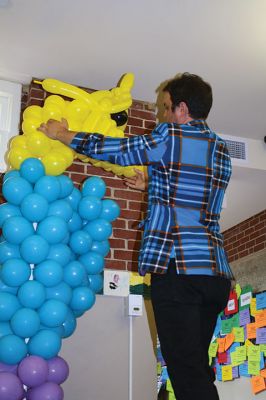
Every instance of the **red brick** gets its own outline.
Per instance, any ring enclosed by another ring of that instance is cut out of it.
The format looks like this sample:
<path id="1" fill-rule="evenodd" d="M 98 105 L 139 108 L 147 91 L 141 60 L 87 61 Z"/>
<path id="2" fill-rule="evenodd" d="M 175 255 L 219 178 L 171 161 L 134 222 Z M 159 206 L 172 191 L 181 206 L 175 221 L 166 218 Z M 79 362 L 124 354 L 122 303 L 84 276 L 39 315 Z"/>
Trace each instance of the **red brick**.
<path id="1" fill-rule="evenodd" d="M 70 173 L 70 176 L 73 181 L 77 183 L 82 183 L 86 178 L 87 177 L 83 175 L 85 174 Z"/>
<path id="2" fill-rule="evenodd" d="M 266 235 L 261 235 L 263 236 L 259 236 L 256 240 L 256 244 L 263 243 L 261 242 L 266 242 Z"/>
<path id="3" fill-rule="evenodd" d="M 245 250 L 239 253 L 239 258 L 242 258 L 248 255 L 249 254 L 248 250 Z"/>
<path id="4" fill-rule="evenodd" d="M 113 237 L 127 239 L 137 240 L 141 240 L 142 236 L 142 234 L 140 231 L 126 230 L 117 229 L 113 229 Z"/>
<path id="5" fill-rule="evenodd" d="M 125 240 L 121 239 L 109 239 L 110 245 L 111 248 L 113 249 L 117 248 L 115 249 L 124 249 L 125 247 Z"/>
<path id="6" fill-rule="evenodd" d="M 154 121 L 156 120 L 156 116 L 155 116 L 154 112 L 143 111 L 143 110 L 130 109 L 130 114 L 129 112 L 130 117 L 135 117 L 140 118 L 144 120 Z"/>
<path id="7" fill-rule="evenodd" d="M 139 202 L 134 202 L 130 201 L 128 205 L 128 207 L 130 210 L 134 210 L 143 211 L 147 208 L 145 206 L 143 210 L 143 204 Z"/>
<path id="8" fill-rule="evenodd" d="M 134 241 L 128 240 L 127 243 L 127 247 L 130 251 L 131 250 L 139 251 L 141 245 L 141 241 Z"/>
<path id="9" fill-rule="evenodd" d="M 128 123 L 130 126 L 143 127 L 143 120 L 139 118 L 129 117 L 128 119 Z"/>
<path id="10" fill-rule="evenodd" d="M 115 198 L 120 198 L 122 199 L 142 201 L 143 197 L 143 193 L 141 191 L 137 190 L 132 190 L 126 189 L 128 190 L 115 190 L 114 193 Z"/>
<path id="11" fill-rule="evenodd" d="M 104 178 L 104 183 L 105 181 L 106 185 L 110 186 L 111 188 L 115 187 L 119 188 L 123 188 L 122 189 L 126 187 L 125 183 L 124 183 L 123 179 L 119 178 L 120 179 L 115 179 L 107 178 L 108 177 Z"/>
<path id="12" fill-rule="evenodd" d="M 127 260 L 138 261 L 138 252 L 132 251 L 114 250 L 114 258 L 116 259 L 123 260 Z"/>
<path id="13" fill-rule="evenodd" d="M 119 218 L 120 219 L 117 219 L 114 221 L 112 223 L 113 228 L 124 228 L 125 230 L 126 226 L 126 221 Z"/>
<path id="14" fill-rule="evenodd" d="M 245 233 L 245 236 L 247 236 L 253 233 L 255 229 L 254 227 L 249 227 L 251 228 L 246 229 L 244 233 Z"/>
<path id="15" fill-rule="evenodd" d="M 148 121 L 144 121 L 144 126 L 146 129 L 153 130 L 155 128 L 156 124 L 154 121 L 150 121 L 146 120 Z"/>
<path id="16" fill-rule="evenodd" d="M 152 129 L 142 128 L 134 126 L 131 126 L 130 129 L 130 134 L 133 135 L 139 135 L 148 134 L 152 132 Z"/>
<path id="17" fill-rule="evenodd" d="M 254 252 L 256 252 L 265 248 L 266 247 L 266 243 L 261 243 L 255 246 L 254 247 Z"/>
<path id="18" fill-rule="evenodd" d="M 44 104 L 43 100 L 39 100 L 37 99 L 31 98 L 28 104 L 29 105 L 34 105 L 43 106 L 43 102 Z"/>
<path id="19" fill-rule="evenodd" d="M 127 262 L 127 270 L 130 271 L 134 272 L 138 272 L 138 262 Z"/>
<path id="20" fill-rule="evenodd" d="M 68 167 L 67 171 L 70 172 L 76 172 L 85 174 L 85 172 L 86 166 L 84 164 L 80 164 L 74 163 L 69 167 Z"/>
<path id="21" fill-rule="evenodd" d="M 130 110 L 135 109 L 137 109 L 142 110 L 144 107 L 144 103 L 140 101 L 134 100 L 133 99 L 132 106 L 131 105 Z"/>
<path id="22" fill-rule="evenodd" d="M 139 211 L 126 210 L 122 210 L 121 213 L 121 218 L 136 220 L 138 220 L 142 218 L 141 212 Z"/>
<path id="23" fill-rule="evenodd" d="M 110 260 L 106 260 L 105 263 L 105 268 L 109 269 L 126 270 L 127 270 L 127 266 L 126 261 Z"/>

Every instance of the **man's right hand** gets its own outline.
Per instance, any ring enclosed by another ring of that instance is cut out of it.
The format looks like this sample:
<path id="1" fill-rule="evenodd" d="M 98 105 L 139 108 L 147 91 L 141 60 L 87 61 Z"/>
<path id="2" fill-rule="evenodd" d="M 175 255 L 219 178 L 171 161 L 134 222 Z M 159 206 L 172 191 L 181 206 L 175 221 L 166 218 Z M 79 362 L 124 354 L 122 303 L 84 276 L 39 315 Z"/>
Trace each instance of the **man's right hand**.
<path id="1" fill-rule="evenodd" d="M 147 187 L 147 183 L 145 178 L 145 174 L 136 168 L 134 170 L 136 173 L 136 175 L 132 177 L 130 177 L 124 178 L 125 184 L 129 187 L 134 189 L 139 190 L 145 191 Z"/>

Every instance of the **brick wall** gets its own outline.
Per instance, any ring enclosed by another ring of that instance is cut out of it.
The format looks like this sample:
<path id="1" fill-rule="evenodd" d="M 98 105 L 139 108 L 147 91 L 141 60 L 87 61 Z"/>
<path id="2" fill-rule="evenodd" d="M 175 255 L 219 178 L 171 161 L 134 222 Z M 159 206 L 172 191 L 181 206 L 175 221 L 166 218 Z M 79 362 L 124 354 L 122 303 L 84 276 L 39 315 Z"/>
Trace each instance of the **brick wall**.
<path id="1" fill-rule="evenodd" d="M 111 250 L 105 262 L 105 267 L 122 270 L 137 271 L 137 263 L 138 255 L 141 239 L 141 232 L 138 228 L 139 222 L 144 218 L 147 202 L 147 196 L 145 193 L 128 188 L 125 184 L 122 178 L 118 177 L 111 173 L 79 161 L 75 161 L 66 173 L 70 176 L 77 188 L 83 180 L 88 177 L 97 175 L 103 178 L 107 186 L 106 198 L 111 198 L 117 202 L 121 209 L 121 213 L 118 219 L 113 222 L 113 233 L 110 239 Z M 146 102 L 138 101 L 134 101 L 129 111 L 128 125 L 125 132 L 127 136 L 139 134 L 149 133 L 155 125 L 155 110 L 154 105 Z M 22 111 L 26 106 L 33 105 L 38 105 L 42 106 L 46 97 L 46 92 L 38 85 L 33 82 L 28 89 L 28 96 L 26 102 L 24 92 Z M 85 89 L 90 93 L 93 89 Z"/>
<path id="2" fill-rule="evenodd" d="M 229 262 L 232 262 L 251 254 L 257 252 L 266 248 L 266 210 L 265 210 L 229 229 L 224 232 L 223 231 L 224 237 L 225 248 L 228 254 Z"/>

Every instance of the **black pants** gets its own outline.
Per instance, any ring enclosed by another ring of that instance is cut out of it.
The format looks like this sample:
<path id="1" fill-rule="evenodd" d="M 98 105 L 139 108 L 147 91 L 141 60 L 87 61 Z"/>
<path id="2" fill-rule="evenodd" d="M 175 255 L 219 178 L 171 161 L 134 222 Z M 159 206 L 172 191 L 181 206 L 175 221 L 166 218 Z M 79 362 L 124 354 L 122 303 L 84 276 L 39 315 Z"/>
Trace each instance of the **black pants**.
<path id="1" fill-rule="evenodd" d="M 218 400 L 219 398 L 214 382 L 215 378 L 213 370 L 209 367 L 208 350 L 218 315 L 226 306 L 230 291 L 230 281 L 224 278 L 199 275 L 180 275 L 176 273 L 175 260 L 171 259 L 167 274 L 152 274 L 151 281 L 151 294 L 152 302 L 158 334 L 161 346 L 161 350 L 167 366 L 168 372 L 177 400 Z"/>

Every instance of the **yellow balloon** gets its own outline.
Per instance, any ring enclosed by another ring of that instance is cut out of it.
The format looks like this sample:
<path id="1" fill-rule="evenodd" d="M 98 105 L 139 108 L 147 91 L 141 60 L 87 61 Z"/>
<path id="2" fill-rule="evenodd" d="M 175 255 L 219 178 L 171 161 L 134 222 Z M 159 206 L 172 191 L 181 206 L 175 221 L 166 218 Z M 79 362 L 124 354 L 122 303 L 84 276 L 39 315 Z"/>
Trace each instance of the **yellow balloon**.
<path id="1" fill-rule="evenodd" d="M 49 103 L 48 104 L 44 106 L 43 111 L 42 117 L 44 122 L 46 122 L 50 119 L 54 119 L 60 121 L 61 121 L 62 115 L 62 111 L 60 107 L 55 104 Z"/>
<path id="2" fill-rule="evenodd" d="M 15 169 L 19 169 L 22 162 L 26 159 L 30 157 L 31 157 L 31 155 L 26 149 L 22 148 L 14 147 L 9 152 L 7 156 L 8 162 L 11 166 L 11 167 Z"/>
<path id="3" fill-rule="evenodd" d="M 82 130 L 82 123 L 80 121 L 67 118 L 69 119 L 67 119 L 68 123 L 68 127 L 71 131 L 78 132 Z"/>
<path id="4" fill-rule="evenodd" d="M 39 119 L 31 117 L 32 118 L 27 118 L 23 121 L 22 125 L 22 129 L 25 134 L 27 135 L 32 133 L 36 133 L 37 130 L 40 126 L 43 121 L 42 119 Z"/>
<path id="5" fill-rule="evenodd" d="M 44 164 L 45 170 L 46 175 L 51 175 L 55 176 L 59 175 L 63 173 L 67 167 L 67 163 L 65 158 L 64 157 L 61 153 L 55 151 L 51 151 L 49 154 L 45 155 L 42 159 L 42 163 Z"/>
<path id="6" fill-rule="evenodd" d="M 36 132 L 26 136 L 27 149 L 36 157 L 41 157 L 48 153 L 50 151 L 51 147 L 51 141 L 46 135 L 41 132 L 36 131 Z"/>
<path id="7" fill-rule="evenodd" d="M 52 151 L 54 150 L 59 153 L 63 155 L 67 163 L 67 166 L 70 166 L 72 163 L 74 159 L 75 151 L 70 148 L 62 143 L 58 141 L 52 141 L 56 143 L 52 143 Z"/>
<path id="8" fill-rule="evenodd" d="M 55 105 L 60 108 L 61 112 L 63 113 L 66 106 L 66 104 L 65 100 L 61 97 L 57 95 L 49 95 L 51 96 L 47 97 L 44 104 L 46 105 L 44 106 L 51 105 L 49 104 Z"/>
<path id="9" fill-rule="evenodd" d="M 27 119 L 27 118 L 31 119 L 31 118 L 39 120 L 41 120 L 42 116 L 42 107 L 36 105 L 32 105 L 32 106 L 27 107 L 23 113 L 23 119 Z"/>
<path id="10" fill-rule="evenodd" d="M 73 100 L 69 105 L 67 111 L 67 118 L 82 122 L 82 124 L 87 117 L 90 111 L 88 104 L 83 101 L 79 100 Z"/>
<path id="11" fill-rule="evenodd" d="M 15 147 L 20 148 L 27 149 L 26 136 L 24 135 L 18 135 L 11 139 L 10 146 L 10 148 L 14 148 Z"/>

